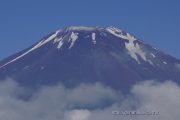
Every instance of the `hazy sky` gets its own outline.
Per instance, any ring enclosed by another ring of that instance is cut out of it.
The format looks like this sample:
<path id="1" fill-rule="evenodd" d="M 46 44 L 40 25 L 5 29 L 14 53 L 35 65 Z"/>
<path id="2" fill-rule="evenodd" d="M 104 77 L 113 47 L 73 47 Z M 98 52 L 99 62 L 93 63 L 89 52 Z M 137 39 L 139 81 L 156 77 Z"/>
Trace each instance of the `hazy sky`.
<path id="1" fill-rule="evenodd" d="M 73 25 L 92 26 L 114 26 L 122 29 L 134 35 L 144 41 L 160 49 L 165 52 L 170 54 L 176 57 L 180 58 L 180 12 L 180 1 L 178 0 L 28 0 L 0 0 L 0 60 L 31 45 L 36 42 L 49 33 L 54 31 L 58 29 Z"/>

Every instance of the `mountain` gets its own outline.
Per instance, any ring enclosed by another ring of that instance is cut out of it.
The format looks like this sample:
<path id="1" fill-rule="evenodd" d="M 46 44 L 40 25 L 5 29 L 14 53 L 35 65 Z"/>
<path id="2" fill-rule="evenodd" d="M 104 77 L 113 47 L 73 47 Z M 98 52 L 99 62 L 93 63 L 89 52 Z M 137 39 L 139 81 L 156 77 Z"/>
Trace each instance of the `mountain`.
<path id="1" fill-rule="evenodd" d="M 28 48 L 5 59 L 0 62 L 0 79 L 2 80 L 7 78 L 11 78 L 15 80 L 20 84 L 28 87 L 35 88 L 42 85 L 52 85 L 56 84 L 60 82 L 69 88 L 74 87 L 81 83 L 92 83 L 99 82 L 109 86 L 115 89 L 126 91 L 133 85 L 141 81 L 146 80 L 151 80 L 151 79 L 159 81 L 172 80 L 180 84 L 179 77 L 180 79 L 180 60 L 173 57 L 164 53 L 157 49 L 143 42 L 137 38 L 122 30 L 112 27 L 81 27 L 73 26 L 62 29 L 56 31 L 50 34 L 35 44 Z"/>

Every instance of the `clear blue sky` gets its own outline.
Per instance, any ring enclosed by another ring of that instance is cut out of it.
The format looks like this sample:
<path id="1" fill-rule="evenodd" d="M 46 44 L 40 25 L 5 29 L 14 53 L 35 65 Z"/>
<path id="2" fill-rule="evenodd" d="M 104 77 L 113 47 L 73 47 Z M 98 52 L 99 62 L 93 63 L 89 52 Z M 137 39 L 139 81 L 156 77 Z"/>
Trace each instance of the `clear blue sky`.
<path id="1" fill-rule="evenodd" d="M 165 52 L 174 56 L 180 58 L 180 0 L 0 0 L 0 60 L 31 45 L 36 42 L 49 33 L 54 31 L 60 28 L 73 25 L 92 26 L 114 26 L 122 29 L 136 36 L 146 42 L 160 49 Z"/>

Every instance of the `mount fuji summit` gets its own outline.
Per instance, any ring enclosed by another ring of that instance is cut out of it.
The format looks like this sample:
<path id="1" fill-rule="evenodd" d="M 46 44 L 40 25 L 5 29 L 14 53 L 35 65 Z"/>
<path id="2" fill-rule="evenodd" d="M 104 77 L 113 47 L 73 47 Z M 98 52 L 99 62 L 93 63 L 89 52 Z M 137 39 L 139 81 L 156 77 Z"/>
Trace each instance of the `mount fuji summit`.
<path id="1" fill-rule="evenodd" d="M 82 83 L 94 83 L 99 82 L 112 88 L 119 90 L 126 91 L 133 85 L 139 82 L 146 80 L 155 80 L 162 82 L 166 80 L 171 80 L 180 83 L 179 79 L 180 77 L 180 60 L 168 55 L 157 49 L 145 43 L 134 36 L 122 30 L 118 29 L 114 27 L 86 27 L 72 26 L 62 29 L 58 30 L 48 35 L 30 47 L 11 56 L 1 61 L 0 62 L 0 80 L 11 78 L 15 80 L 20 84 L 27 87 L 33 88 L 37 88 L 42 85 L 54 85 L 58 83 L 61 83 L 67 87 L 72 88 Z"/>

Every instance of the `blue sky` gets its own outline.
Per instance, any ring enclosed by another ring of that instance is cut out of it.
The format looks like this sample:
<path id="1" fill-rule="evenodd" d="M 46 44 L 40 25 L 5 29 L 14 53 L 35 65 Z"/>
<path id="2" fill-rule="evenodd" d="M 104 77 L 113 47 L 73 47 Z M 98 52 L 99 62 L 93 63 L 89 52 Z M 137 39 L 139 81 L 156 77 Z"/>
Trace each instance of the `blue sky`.
<path id="1" fill-rule="evenodd" d="M 114 26 L 122 29 L 136 36 L 142 40 L 160 49 L 161 50 L 178 58 L 180 58 L 180 19 L 180 1 L 178 0 L 28 0 L 0 0 L 0 60 L 31 45 L 36 42 L 49 33 L 61 28 L 73 25 L 90 26 Z"/>

